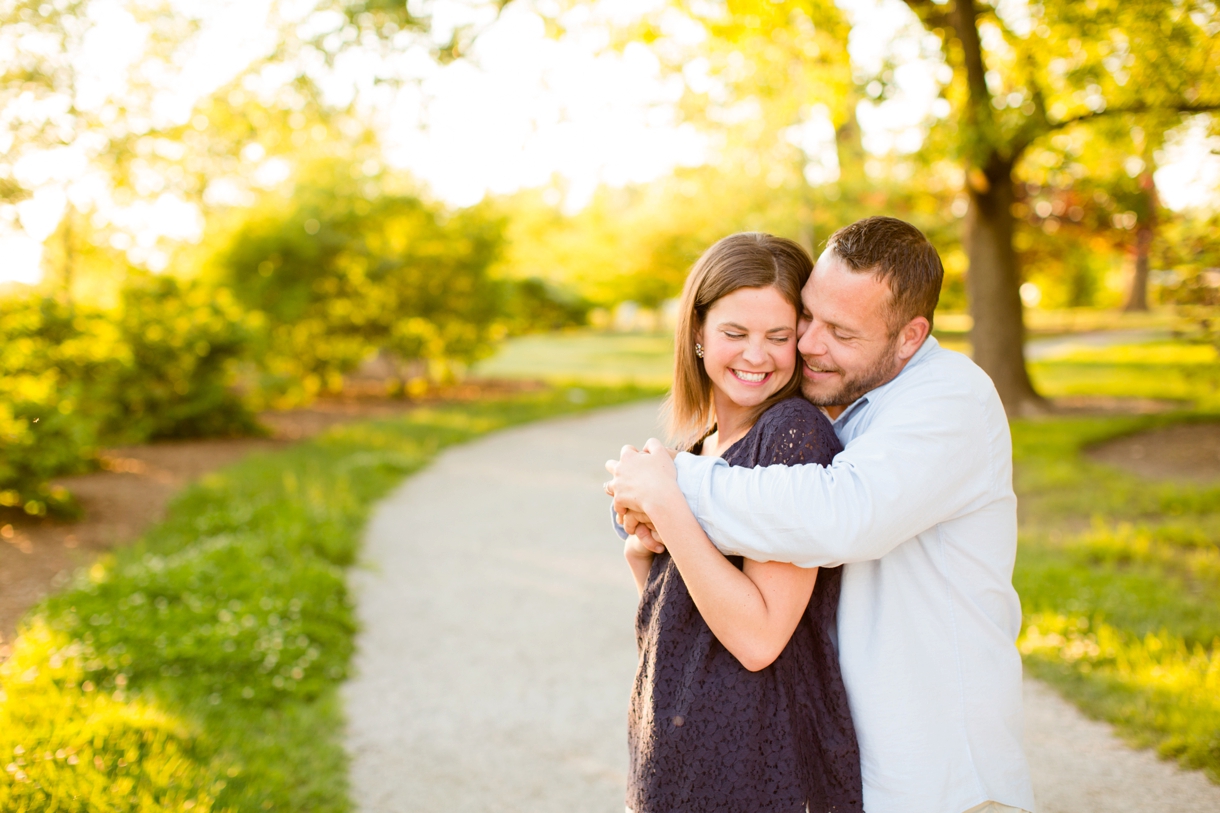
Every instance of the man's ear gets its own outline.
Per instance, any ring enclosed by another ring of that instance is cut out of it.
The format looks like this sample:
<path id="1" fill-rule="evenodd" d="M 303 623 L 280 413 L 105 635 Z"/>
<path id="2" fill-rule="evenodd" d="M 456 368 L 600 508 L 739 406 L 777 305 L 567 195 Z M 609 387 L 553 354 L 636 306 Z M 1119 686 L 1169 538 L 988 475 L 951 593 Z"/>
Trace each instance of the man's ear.
<path id="1" fill-rule="evenodd" d="M 917 316 L 911 320 L 900 330 L 896 353 L 899 360 L 906 362 L 918 351 L 930 333 L 930 324 L 924 316 Z"/>

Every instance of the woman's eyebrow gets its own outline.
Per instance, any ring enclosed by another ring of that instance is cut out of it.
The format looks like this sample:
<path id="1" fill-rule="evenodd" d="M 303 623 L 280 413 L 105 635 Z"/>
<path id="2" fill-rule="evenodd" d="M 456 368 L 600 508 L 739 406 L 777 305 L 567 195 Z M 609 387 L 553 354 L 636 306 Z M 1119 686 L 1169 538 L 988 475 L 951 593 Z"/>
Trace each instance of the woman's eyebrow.
<path id="1" fill-rule="evenodd" d="M 732 328 L 744 332 L 749 332 L 748 328 L 738 323 L 732 322 L 721 322 L 716 326 L 720 329 Z M 769 333 L 767 334 L 782 331 L 794 331 L 795 327 L 786 325 L 773 327 L 764 332 Z"/>

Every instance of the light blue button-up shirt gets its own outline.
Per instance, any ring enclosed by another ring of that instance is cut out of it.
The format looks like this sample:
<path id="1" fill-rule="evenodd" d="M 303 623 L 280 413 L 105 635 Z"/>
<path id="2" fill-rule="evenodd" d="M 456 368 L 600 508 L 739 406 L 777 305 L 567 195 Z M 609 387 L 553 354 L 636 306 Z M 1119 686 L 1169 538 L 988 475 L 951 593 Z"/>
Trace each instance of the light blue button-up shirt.
<path id="1" fill-rule="evenodd" d="M 1015 643 L 1022 615 L 1011 580 L 1017 544 L 1016 498 L 1012 488 L 1011 440 L 1005 413 L 990 378 L 966 356 L 943 348 L 930 337 L 897 377 L 853 403 L 833 425 L 845 448 L 830 466 L 734 468 L 717 458 L 680 454 L 677 459 L 679 485 L 707 534 L 724 553 L 811 566 L 844 565 L 838 621 L 840 660 L 861 750 L 865 808 L 870 813 L 959 813 L 988 800 L 1032 811 L 1035 803 L 1023 748 L 1022 667 Z"/>

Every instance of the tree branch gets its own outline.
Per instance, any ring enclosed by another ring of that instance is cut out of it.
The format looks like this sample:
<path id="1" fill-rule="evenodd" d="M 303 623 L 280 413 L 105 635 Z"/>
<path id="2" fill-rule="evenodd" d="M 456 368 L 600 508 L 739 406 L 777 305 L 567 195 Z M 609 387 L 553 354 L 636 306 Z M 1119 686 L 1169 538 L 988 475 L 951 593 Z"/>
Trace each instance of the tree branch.
<path id="1" fill-rule="evenodd" d="M 945 7 L 936 4 L 928 0 L 903 0 L 906 4 L 927 28 L 941 28 L 954 30 L 953 22 L 949 14 L 945 11 Z"/>
<path id="2" fill-rule="evenodd" d="M 1133 104 L 1110 108 L 1100 111 L 1086 113 L 1055 122 L 1048 121 L 1042 132 L 1036 135 L 1041 135 L 1063 129 L 1076 124 L 1082 123 L 1113 115 L 1159 111 L 1174 112 L 1186 114 L 1215 112 L 1220 110 L 1220 100 L 1214 102 L 1202 103 L 1193 103 L 1181 102 L 1162 105 L 1139 102 Z"/>

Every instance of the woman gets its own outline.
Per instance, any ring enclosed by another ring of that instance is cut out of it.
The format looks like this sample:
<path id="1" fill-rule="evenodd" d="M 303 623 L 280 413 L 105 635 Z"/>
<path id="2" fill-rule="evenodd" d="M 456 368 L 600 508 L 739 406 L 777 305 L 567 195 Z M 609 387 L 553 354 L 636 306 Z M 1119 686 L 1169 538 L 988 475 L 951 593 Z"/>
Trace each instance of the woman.
<path id="1" fill-rule="evenodd" d="M 833 641 L 840 569 L 803 569 L 787 563 L 762 563 L 720 555 L 687 511 L 649 518 L 655 538 L 666 546 L 655 556 L 635 537 L 627 538 L 625 555 L 641 594 L 636 626 L 640 657 L 631 704 L 629 734 L 631 763 L 627 807 L 635 813 L 786 813 L 862 811 L 859 755 Z M 801 290 L 811 271 L 811 259 L 796 243 L 764 234 L 737 234 L 719 241 L 700 258 L 686 282 L 680 306 L 673 388 L 668 405 L 670 432 L 691 453 L 720 456 L 732 465 L 829 464 L 840 448 L 826 417 L 799 396 L 797 329 Z"/>

